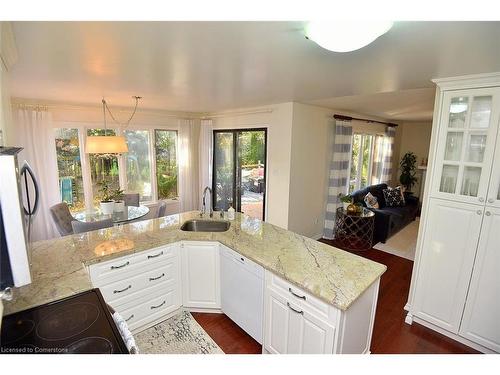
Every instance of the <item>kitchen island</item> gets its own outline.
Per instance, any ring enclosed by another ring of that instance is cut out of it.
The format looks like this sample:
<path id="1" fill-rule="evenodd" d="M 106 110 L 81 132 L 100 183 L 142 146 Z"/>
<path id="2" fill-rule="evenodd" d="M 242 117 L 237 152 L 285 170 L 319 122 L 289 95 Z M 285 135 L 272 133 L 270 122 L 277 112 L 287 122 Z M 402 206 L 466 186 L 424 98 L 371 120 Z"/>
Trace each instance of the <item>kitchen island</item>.
<path id="1" fill-rule="evenodd" d="M 149 254 L 147 260 L 160 254 L 170 254 L 175 261 L 171 268 L 180 267 L 180 255 L 176 253 L 184 243 L 219 244 L 234 251 L 264 269 L 266 273 L 266 311 L 277 311 L 269 304 L 273 296 L 267 294 L 267 289 L 280 294 L 278 299 L 287 297 L 279 289 L 288 290 L 300 299 L 291 304 L 282 299 L 286 306 L 307 318 L 306 296 L 314 311 L 318 310 L 324 315 L 323 320 L 333 322 L 331 335 L 335 337 L 334 352 L 343 352 L 337 339 L 346 341 L 348 316 L 351 310 L 351 324 L 361 317 L 367 321 L 368 347 L 370 342 L 380 277 L 386 270 L 385 266 L 264 222 L 238 214 L 231 224 L 229 230 L 224 232 L 190 232 L 179 230 L 183 223 L 192 219 L 199 219 L 199 213 L 194 211 L 151 220 L 141 221 L 121 226 L 34 243 L 31 250 L 31 262 L 32 284 L 14 290 L 14 300 L 6 303 L 4 315 L 63 298 L 99 286 L 99 269 L 114 261 L 125 260 L 119 265 L 128 264 L 142 254 Z M 281 352 L 285 350 L 274 350 L 266 344 L 266 337 L 272 338 L 273 328 L 266 322 L 264 341 L 265 352 Z M 215 302 L 194 310 L 199 311 L 221 310 Z M 173 305 L 177 309 L 187 305 L 177 296 Z M 103 276 L 106 285 L 119 280 Z M 173 279 L 180 280 L 180 272 L 174 273 Z M 184 274 L 182 290 L 186 289 Z M 218 255 L 212 259 L 218 262 Z M 166 267 L 167 263 L 162 263 L 161 267 Z M 176 280 L 172 285 L 181 283 Z M 111 265 L 110 269 L 119 268 Z M 303 305 L 306 309 L 298 310 Z"/>

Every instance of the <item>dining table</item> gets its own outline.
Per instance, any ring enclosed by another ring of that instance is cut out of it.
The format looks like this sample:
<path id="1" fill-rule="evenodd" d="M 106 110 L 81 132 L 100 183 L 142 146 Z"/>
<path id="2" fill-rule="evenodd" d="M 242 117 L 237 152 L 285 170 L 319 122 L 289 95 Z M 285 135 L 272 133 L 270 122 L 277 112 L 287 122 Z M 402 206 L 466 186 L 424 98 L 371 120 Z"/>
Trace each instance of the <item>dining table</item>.
<path id="1" fill-rule="evenodd" d="M 79 212 L 74 214 L 74 218 L 79 221 L 86 222 L 93 222 L 108 219 L 110 217 L 115 225 L 120 224 L 124 224 L 141 218 L 148 214 L 150 210 L 147 206 L 142 205 L 138 206 L 124 206 L 123 212 L 114 212 L 111 214 L 104 214 L 98 209 L 92 212 L 84 211 Z"/>

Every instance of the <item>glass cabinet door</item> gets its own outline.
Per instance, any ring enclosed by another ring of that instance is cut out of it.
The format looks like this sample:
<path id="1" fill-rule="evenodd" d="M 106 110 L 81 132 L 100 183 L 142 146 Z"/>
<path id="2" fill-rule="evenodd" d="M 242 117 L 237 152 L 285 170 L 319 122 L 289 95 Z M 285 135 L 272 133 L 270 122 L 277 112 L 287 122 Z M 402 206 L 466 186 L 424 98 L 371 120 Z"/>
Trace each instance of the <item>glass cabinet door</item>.
<path id="1" fill-rule="evenodd" d="M 438 175 L 433 188 L 434 194 L 471 202 L 484 202 L 486 198 L 498 125 L 498 105 L 499 93 L 499 89 L 476 89 L 468 90 L 451 91 L 444 94 L 443 107 L 436 157 L 436 171 Z"/>
<path id="2" fill-rule="evenodd" d="M 488 189 L 487 198 L 487 205 L 495 207 L 500 208 L 500 128 L 497 135 L 495 155 L 491 172 L 490 184 Z"/>

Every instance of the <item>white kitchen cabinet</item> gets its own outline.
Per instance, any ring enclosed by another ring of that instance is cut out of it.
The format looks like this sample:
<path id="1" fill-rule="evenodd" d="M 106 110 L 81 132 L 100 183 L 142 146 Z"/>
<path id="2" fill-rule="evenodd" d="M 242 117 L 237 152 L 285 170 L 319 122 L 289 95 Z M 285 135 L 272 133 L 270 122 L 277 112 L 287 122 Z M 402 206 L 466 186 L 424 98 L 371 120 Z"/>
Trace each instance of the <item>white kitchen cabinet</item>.
<path id="1" fill-rule="evenodd" d="M 437 87 L 432 137 L 428 167 L 430 171 L 427 183 L 431 188 L 425 193 L 408 305 L 407 324 L 415 321 L 483 352 L 500 351 L 500 326 L 497 320 L 500 315 L 499 295 L 500 279 L 498 272 L 500 265 L 498 248 L 500 228 L 499 212 L 500 206 L 500 73 L 487 74 L 435 80 Z"/>
<path id="2" fill-rule="evenodd" d="M 336 353 L 357 354 L 369 353 L 378 293 L 379 279 L 374 283 L 346 310 L 342 311 L 320 300 L 294 285 L 266 270 L 265 277 L 264 308 L 264 352 L 278 354 L 294 354 L 298 353 L 319 354 L 332 354 Z"/>
<path id="3" fill-rule="evenodd" d="M 499 125 L 499 130 L 497 136 L 496 147 L 493 165 L 488 191 L 487 197 L 487 201 L 486 205 L 492 207 L 500 208 L 500 123 Z"/>
<path id="4" fill-rule="evenodd" d="M 277 354 L 281 353 L 294 354 L 332 354 L 334 341 L 335 327 L 327 321 L 320 319 L 317 315 L 287 299 L 277 292 L 270 290 L 267 295 L 266 310 L 265 349 L 271 353 Z"/>
<path id="5" fill-rule="evenodd" d="M 172 313 L 180 309 L 182 303 L 180 286 L 181 270 L 179 251 L 179 244 L 172 244 L 125 256 L 108 261 L 97 263 L 89 266 L 89 273 L 93 286 L 99 288 L 106 302 L 114 308 L 127 322 L 131 330 L 135 332 L 145 329 L 168 317 Z"/>
<path id="6" fill-rule="evenodd" d="M 182 275 L 182 288 L 183 306 L 193 309 L 221 309 L 220 284 L 220 265 L 219 244 L 216 242 L 207 242 L 185 241 L 181 243 Z"/>
<path id="7" fill-rule="evenodd" d="M 486 207 L 477 254 L 462 322 L 459 333 L 464 337 L 480 344 L 495 351 L 500 352 L 500 313 L 500 209 Z"/>
<path id="8" fill-rule="evenodd" d="M 263 345 L 263 351 L 269 353 L 308 353 L 312 354 L 353 353 L 369 353 L 380 279 L 376 280 L 346 311 L 342 311 L 294 285 L 218 242 L 202 241 L 184 241 L 90 265 L 89 272 L 93 285 L 100 288 L 106 301 L 126 320 L 133 333 L 139 332 L 164 320 L 176 313 L 183 307 L 190 311 L 205 311 L 218 312 L 225 309 L 228 315 L 248 333 Z M 220 252 L 228 263 L 224 269 L 220 266 Z M 221 303 L 221 289 L 224 294 L 224 304 Z M 224 286 L 220 281 L 224 277 Z"/>
<path id="9" fill-rule="evenodd" d="M 480 231 L 483 214 L 483 209 L 469 204 L 431 198 L 431 202 L 425 226 L 425 234 L 426 250 L 420 261 L 419 267 L 421 275 L 416 289 L 415 302 L 416 315 L 440 327 L 454 333 L 458 332 L 460 322 L 464 304 L 467 296 L 467 287 L 471 276 L 478 238 Z"/>
<path id="10" fill-rule="evenodd" d="M 437 145 L 434 166 L 434 175 L 431 193 L 432 197 L 447 199 L 469 203 L 482 203 L 486 201 L 491 165 L 494 154 L 500 109 L 500 88 L 483 88 L 471 90 L 453 90 L 445 92 L 442 99 L 442 108 L 439 132 L 440 141 Z"/>

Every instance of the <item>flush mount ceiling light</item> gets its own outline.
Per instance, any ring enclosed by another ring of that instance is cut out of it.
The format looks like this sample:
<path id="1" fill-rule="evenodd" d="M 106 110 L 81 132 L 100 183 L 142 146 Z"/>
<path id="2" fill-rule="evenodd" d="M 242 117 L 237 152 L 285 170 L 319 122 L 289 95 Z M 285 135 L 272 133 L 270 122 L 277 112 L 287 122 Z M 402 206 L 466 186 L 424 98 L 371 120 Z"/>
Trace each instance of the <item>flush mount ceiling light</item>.
<path id="1" fill-rule="evenodd" d="M 104 135 L 96 136 L 87 136 L 86 141 L 86 148 L 85 146 L 86 153 L 93 154 L 119 154 L 128 152 L 128 147 L 124 136 L 107 135 L 106 111 L 108 111 L 113 121 L 120 125 L 125 126 L 129 124 L 136 112 L 138 101 L 142 98 L 138 96 L 134 96 L 135 102 L 135 106 L 133 111 L 126 123 L 120 124 L 115 118 L 107 105 L 107 103 L 104 98 L 102 99 L 104 130 Z"/>
<path id="2" fill-rule="evenodd" d="M 371 20 L 369 21 L 335 20 L 329 21 L 312 21 L 307 24 L 305 30 L 306 37 L 325 49 L 336 52 L 347 52 L 359 49 L 371 43 L 376 39 L 390 30 L 394 23 L 390 21 Z"/>

